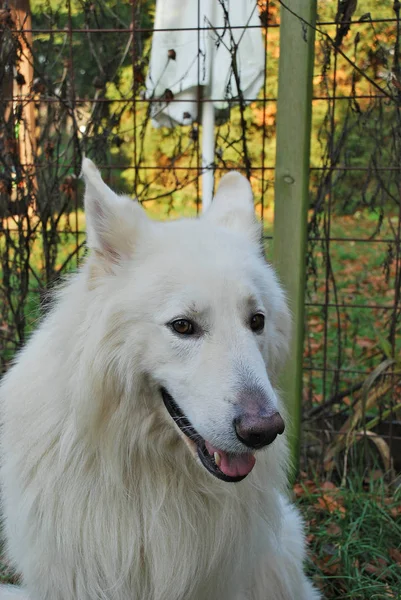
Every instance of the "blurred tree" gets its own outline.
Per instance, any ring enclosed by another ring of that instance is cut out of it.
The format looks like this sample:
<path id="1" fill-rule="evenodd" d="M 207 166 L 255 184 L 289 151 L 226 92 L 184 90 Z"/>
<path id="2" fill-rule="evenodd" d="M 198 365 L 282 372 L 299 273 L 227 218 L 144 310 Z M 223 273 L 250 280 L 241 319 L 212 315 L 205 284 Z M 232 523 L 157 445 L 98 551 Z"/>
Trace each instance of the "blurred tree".
<path id="1" fill-rule="evenodd" d="M 33 174 L 36 149 L 35 128 L 35 108 L 32 96 L 32 91 L 34 75 L 32 49 L 32 20 L 29 0 L 14 0 L 10 3 L 11 11 L 11 17 L 14 23 L 13 27 L 17 31 L 18 55 L 18 61 L 14 68 L 13 95 L 17 129 L 17 140 L 21 166 Z"/>

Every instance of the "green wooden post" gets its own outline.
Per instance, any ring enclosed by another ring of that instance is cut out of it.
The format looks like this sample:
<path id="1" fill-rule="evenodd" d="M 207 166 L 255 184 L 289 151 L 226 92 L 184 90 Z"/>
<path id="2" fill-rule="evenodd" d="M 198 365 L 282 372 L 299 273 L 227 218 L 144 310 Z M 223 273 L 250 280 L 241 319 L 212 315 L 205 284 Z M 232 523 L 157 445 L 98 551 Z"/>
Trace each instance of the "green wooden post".
<path id="1" fill-rule="evenodd" d="M 277 117 L 277 134 L 275 188 L 275 202 L 273 260 L 281 281 L 287 292 L 293 317 L 293 335 L 290 350 L 290 355 L 281 382 L 281 387 L 290 417 L 288 430 L 294 468 L 298 469 L 302 391 L 302 378 L 304 327 L 304 299 L 308 201 L 309 197 L 309 172 L 314 50 L 314 29 L 307 24 L 315 25 L 317 0 L 286 0 L 281 8 L 279 76 Z"/>

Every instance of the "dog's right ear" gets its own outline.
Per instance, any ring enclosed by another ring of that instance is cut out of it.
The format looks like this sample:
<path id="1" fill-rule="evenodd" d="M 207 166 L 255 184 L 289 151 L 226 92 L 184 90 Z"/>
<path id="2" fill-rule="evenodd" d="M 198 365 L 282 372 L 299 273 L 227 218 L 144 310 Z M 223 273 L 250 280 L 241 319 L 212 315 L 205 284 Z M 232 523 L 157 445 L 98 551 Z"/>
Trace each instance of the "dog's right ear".
<path id="1" fill-rule="evenodd" d="M 259 244 L 261 237 L 261 226 L 256 219 L 255 214 L 252 189 L 250 184 L 247 179 L 238 172 L 232 171 L 223 176 L 218 187 L 211 205 L 205 213 L 203 217 L 225 227 L 245 234 L 250 240 Z"/>
<path id="2" fill-rule="evenodd" d="M 86 219 L 87 241 L 88 247 L 94 250 L 109 263 L 117 263 L 124 259 L 130 258 L 133 254 L 139 233 L 144 227 L 148 218 L 139 203 L 126 196 L 118 196 L 106 185 L 102 179 L 99 171 L 91 160 L 84 158 L 82 166 L 82 174 L 86 186 L 84 199 Z"/>

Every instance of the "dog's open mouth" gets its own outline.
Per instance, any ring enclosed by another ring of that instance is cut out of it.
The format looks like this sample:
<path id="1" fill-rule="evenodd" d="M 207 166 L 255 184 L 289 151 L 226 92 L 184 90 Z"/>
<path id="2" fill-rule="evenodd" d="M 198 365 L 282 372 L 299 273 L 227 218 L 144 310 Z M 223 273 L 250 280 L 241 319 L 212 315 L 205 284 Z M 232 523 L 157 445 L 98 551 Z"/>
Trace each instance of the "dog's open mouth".
<path id="1" fill-rule="evenodd" d="M 167 410 L 172 418 L 192 447 L 196 452 L 203 466 L 213 475 L 219 479 L 228 482 L 238 482 L 245 478 L 251 471 L 255 464 L 255 456 L 250 452 L 238 454 L 226 452 L 214 447 L 199 435 L 188 419 L 169 393 L 163 387 L 161 390 L 163 400 Z"/>

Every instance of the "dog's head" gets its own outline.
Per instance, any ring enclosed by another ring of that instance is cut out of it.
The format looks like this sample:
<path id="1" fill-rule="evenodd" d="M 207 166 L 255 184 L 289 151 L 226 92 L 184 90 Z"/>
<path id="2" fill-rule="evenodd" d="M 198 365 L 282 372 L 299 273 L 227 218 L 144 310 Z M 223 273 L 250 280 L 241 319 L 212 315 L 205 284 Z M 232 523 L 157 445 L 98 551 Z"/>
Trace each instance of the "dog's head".
<path id="1" fill-rule="evenodd" d="M 87 218 L 88 244 L 92 250 L 88 284 L 108 292 L 103 295 L 110 315 L 108 334 L 114 340 L 112 353 L 120 355 L 120 378 L 128 377 L 128 370 L 146 377 L 155 392 L 152 396 L 153 410 L 164 412 L 167 426 L 176 428 L 194 455 L 209 472 L 223 481 L 240 481 L 251 471 L 255 463 L 255 451 L 271 444 L 285 430 L 275 383 L 277 372 L 286 354 L 290 321 L 284 295 L 271 268 L 264 260 L 261 245 L 260 226 L 255 219 L 252 194 L 248 181 L 238 173 L 230 173 L 222 179 L 210 209 L 199 219 L 157 223 L 149 219 L 140 205 L 126 197 L 118 197 L 106 186 L 92 162 L 85 158 L 82 171 L 86 182 L 85 206 Z"/>

